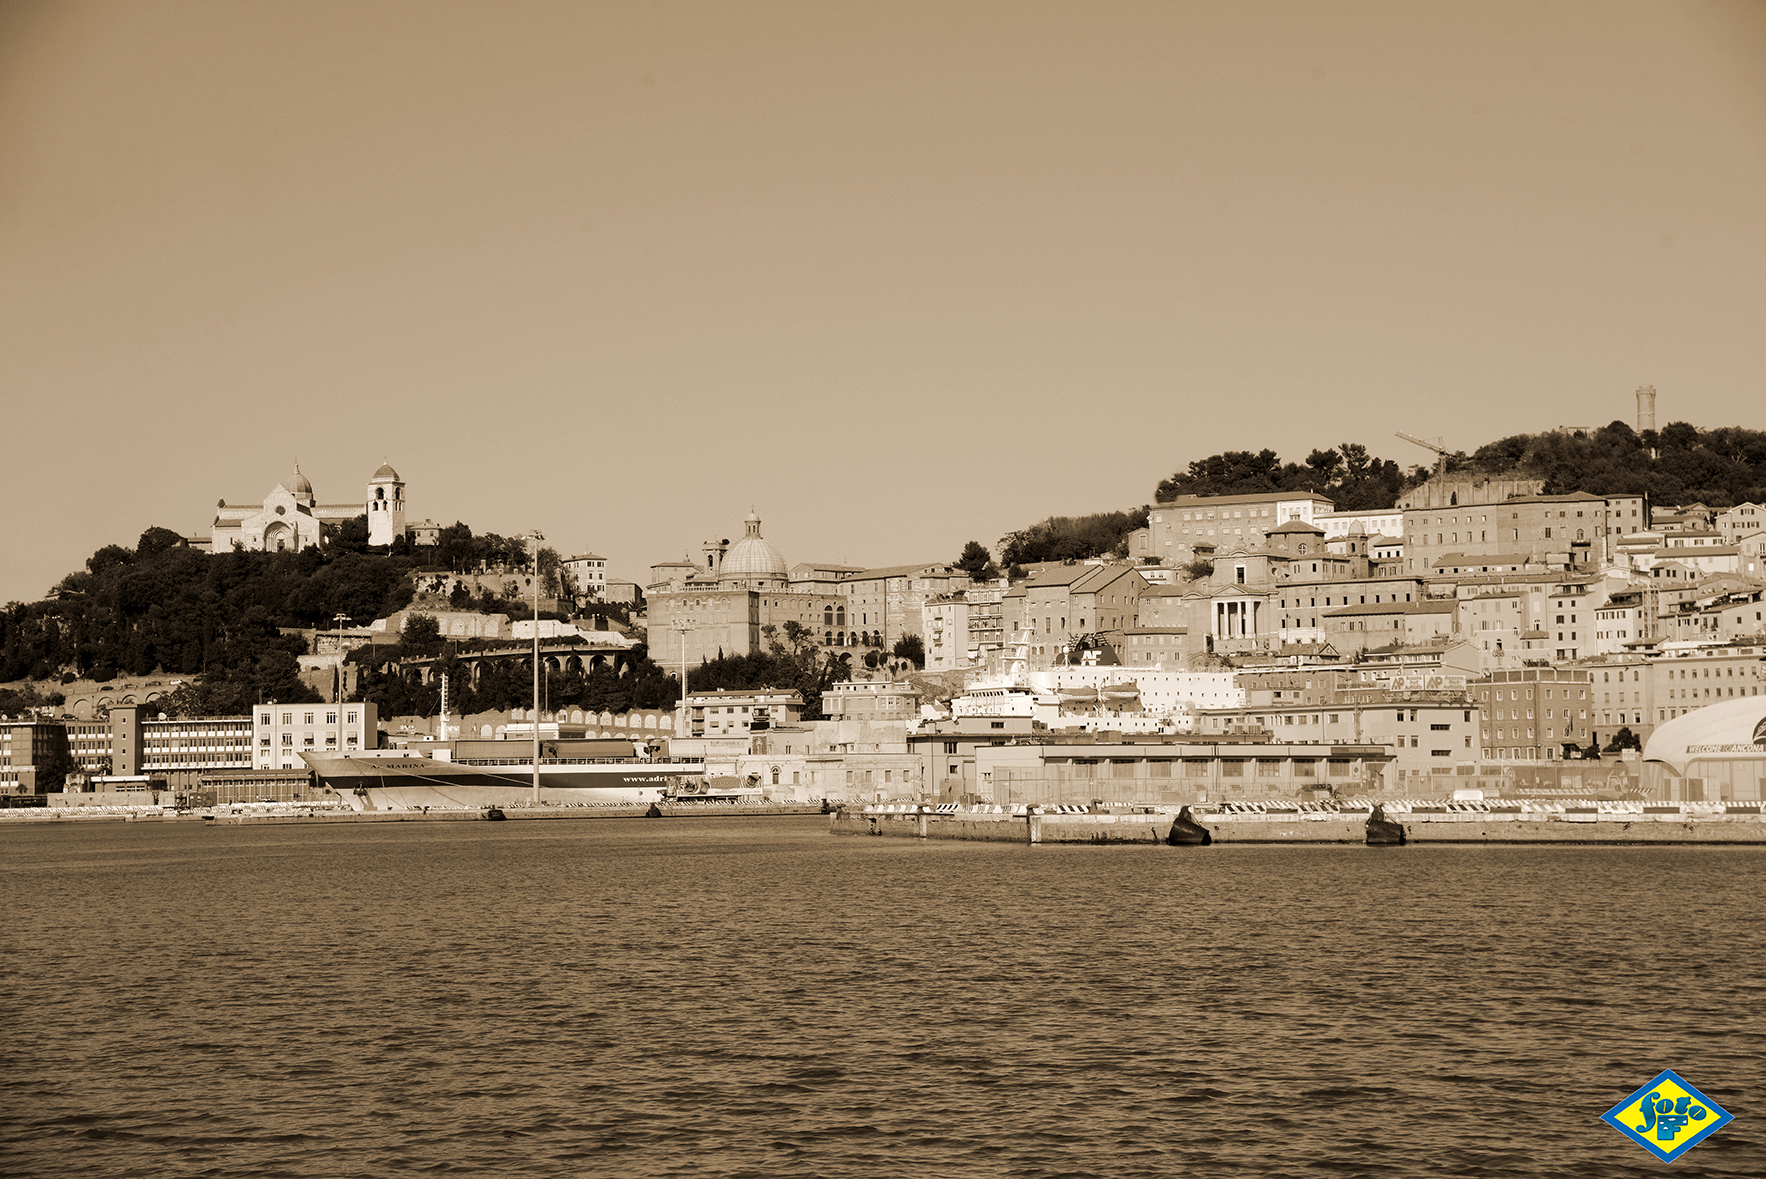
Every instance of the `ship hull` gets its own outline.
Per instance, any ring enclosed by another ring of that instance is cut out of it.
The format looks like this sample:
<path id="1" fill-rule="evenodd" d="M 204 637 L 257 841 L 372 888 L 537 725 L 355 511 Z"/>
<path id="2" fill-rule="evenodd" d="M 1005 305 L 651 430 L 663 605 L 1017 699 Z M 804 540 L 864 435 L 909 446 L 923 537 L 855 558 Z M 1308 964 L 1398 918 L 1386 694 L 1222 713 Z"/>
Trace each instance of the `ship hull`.
<path id="1" fill-rule="evenodd" d="M 437 761 L 426 758 L 311 758 L 307 759 L 321 786 L 358 811 L 422 810 L 428 808 L 466 809 L 528 805 L 534 800 L 531 764 L 482 765 Z M 541 763 L 539 800 L 542 804 L 610 806 L 644 805 L 664 800 L 702 782 L 704 767 L 690 762 Z"/>

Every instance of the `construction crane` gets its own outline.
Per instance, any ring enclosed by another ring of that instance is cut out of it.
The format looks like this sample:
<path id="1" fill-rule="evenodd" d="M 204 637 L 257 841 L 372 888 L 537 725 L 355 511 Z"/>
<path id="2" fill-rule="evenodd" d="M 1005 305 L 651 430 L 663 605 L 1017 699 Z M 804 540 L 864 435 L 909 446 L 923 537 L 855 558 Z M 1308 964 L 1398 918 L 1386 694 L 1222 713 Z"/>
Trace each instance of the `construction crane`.
<path id="1" fill-rule="evenodd" d="M 1445 465 L 1449 452 L 1441 445 L 1439 440 L 1431 441 L 1416 437 L 1400 431 L 1396 432 L 1396 436 L 1431 451 L 1437 454 L 1435 473 L 1437 479 L 1445 473 Z"/>

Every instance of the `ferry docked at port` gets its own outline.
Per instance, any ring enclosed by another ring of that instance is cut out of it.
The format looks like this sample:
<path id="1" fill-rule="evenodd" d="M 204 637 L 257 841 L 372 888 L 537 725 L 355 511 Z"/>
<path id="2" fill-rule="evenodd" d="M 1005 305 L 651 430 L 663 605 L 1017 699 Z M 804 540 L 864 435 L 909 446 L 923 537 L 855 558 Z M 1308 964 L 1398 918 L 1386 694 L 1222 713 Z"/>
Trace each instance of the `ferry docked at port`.
<path id="1" fill-rule="evenodd" d="M 1190 732 L 1194 727 L 1194 709 L 1191 701 L 1185 698 L 1149 700 L 1139 678 L 1143 676 L 1170 678 L 1169 674 L 1122 667 L 1029 669 L 1029 634 L 1020 632 L 1003 654 L 1002 664 L 996 671 L 979 675 L 945 703 L 950 719 L 1024 717 L 1052 730 L 1074 730 L 1150 734 Z M 922 719 L 940 720 L 935 708 Z M 1174 695 L 1169 691 L 1158 694 L 1163 697 Z"/>
<path id="2" fill-rule="evenodd" d="M 430 743 L 421 749 L 384 750 L 343 757 L 302 754 L 321 786 L 356 811 L 523 806 L 535 803 L 558 805 L 641 805 L 712 797 L 703 762 L 659 759 L 649 756 L 646 747 L 628 740 L 564 740 L 544 741 L 538 765 L 538 793 L 534 791 L 535 763 L 518 742 L 473 740 Z"/>

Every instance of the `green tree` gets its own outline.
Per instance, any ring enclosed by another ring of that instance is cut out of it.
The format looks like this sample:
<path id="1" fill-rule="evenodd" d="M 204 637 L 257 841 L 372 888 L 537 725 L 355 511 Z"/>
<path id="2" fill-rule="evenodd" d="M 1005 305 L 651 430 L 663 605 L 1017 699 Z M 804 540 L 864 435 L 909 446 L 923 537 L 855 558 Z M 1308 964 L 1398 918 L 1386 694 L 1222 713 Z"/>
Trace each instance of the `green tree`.
<path id="1" fill-rule="evenodd" d="M 918 634 L 908 634 L 898 639 L 891 652 L 896 658 L 910 662 L 918 669 L 923 669 L 925 665 L 925 654 L 923 642 Z"/>
<path id="2" fill-rule="evenodd" d="M 142 533 L 139 539 L 136 551 L 136 560 L 141 561 L 150 560 L 160 553 L 172 548 L 184 547 L 185 543 L 184 538 L 177 532 L 158 526 L 151 526 Z"/>
<path id="3" fill-rule="evenodd" d="M 973 580 L 990 580 L 998 576 L 998 571 L 987 547 L 975 540 L 971 540 L 965 546 L 959 558 L 953 566 L 968 573 Z"/>
<path id="4" fill-rule="evenodd" d="M 560 555 L 556 550 L 548 546 L 541 546 L 538 551 L 538 562 L 541 594 L 546 597 L 555 598 L 562 596 L 565 587 L 564 580 L 560 575 L 565 572 L 562 568 Z"/>
<path id="5" fill-rule="evenodd" d="M 1129 533 L 1148 524 L 1149 509 L 1144 506 L 1135 510 L 1100 513 L 1079 517 L 1050 517 L 1036 524 L 1009 534 L 1000 540 L 1000 563 L 1009 566 L 1032 562 L 1078 560 L 1105 555 L 1122 550 Z"/>
<path id="6" fill-rule="evenodd" d="M 135 556 L 133 550 L 112 543 L 97 550 L 86 562 L 88 571 L 95 577 L 102 577 L 118 568 L 127 566 L 133 563 Z"/>
<path id="7" fill-rule="evenodd" d="M 187 682 L 157 701 L 158 708 L 169 718 L 176 719 L 237 715 L 248 710 L 257 701 L 245 699 L 238 684 L 222 679 L 213 683 Z"/>
<path id="8" fill-rule="evenodd" d="M 401 635 L 401 643 L 407 647 L 426 648 L 441 643 L 441 634 L 439 624 L 435 618 L 427 614 L 415 614 L 407 617 Z"/>
<path id="9" fill-rule="evenodd" d="M 363 513 L 335 525 L 330 540 L 335 552 L 342 554 L 365 555 L 369 550 L 369 530 L 367 516 Z"/>
<path id="10" fill-rule="evenodd" d="M 56 793 L 62 791 L 68 774 L 74 765 L 64 739 L 50 742 L 43 759 L 36 764 L 37 774 L 36 789 L 38 793 Z"/>

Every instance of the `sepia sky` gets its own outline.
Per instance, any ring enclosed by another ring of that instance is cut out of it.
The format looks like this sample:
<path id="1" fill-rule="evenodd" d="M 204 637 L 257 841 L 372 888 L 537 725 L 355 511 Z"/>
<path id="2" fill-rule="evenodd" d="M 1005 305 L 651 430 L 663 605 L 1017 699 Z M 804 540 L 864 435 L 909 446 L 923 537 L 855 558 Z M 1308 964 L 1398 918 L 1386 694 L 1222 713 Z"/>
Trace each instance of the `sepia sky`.
<path id="1" fill-rule="evenodd" d="M 104 543 L 131 543 L 150 524 L 206 535 L 216 499 L 255 503 L 299 461 L 324 503 L 356 500 L 383 459 L 407 479 L 412 516 L 510 534 L 538 526 L 561 552 L 598 551 L 621 578 L 740 530 L 751 506 L 786 559 L 876 565 L 943 560 L 1040 518 L 1142 505 L 1161 477 L 1220 450 L 1273 448 L 1288 460 L 1349 440 L 1408 466 L 1431 458 L 1396 429 L 1468 449 L 1510 433 L 1633 418 L 1638 384 L 1657 387 L 1659 420 L 1766 428 L 1766 7 L 1758 3 L 991 3 L 181 2 L 9 3 L 0 6 L 0 601 L 36 598 Z"/>

